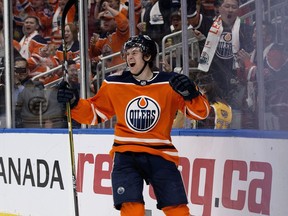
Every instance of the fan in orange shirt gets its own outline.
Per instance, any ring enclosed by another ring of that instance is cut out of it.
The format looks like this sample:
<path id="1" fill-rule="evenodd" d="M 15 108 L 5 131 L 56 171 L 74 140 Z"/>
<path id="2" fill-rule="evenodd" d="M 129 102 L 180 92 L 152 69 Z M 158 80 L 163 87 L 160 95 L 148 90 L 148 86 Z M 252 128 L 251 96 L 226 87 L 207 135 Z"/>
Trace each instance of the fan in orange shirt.
<path id="1" fill-rule="evenodd" d="M 104 1 L 102 5 L 103 10 L 99 15 L 101 22 L 101 28 L 103 32 L 107 35 L 103 38 L 96 34 L 91 37 L 90 41 L 89 54 L 91 59 L 92 59 L 101 55 L 104 56 L 110 55 L 117 52 L 121 51 L 122 46 L 129 37 L 129 22 L 126 16 L 122 13 L 115 9 L 110 6 L 108 2 Z M 123 58 L 120 55 L 112 57 L 110 61 L 106 61 L 106 67 L 111 67 L 119 64 L 124 63 Z"/>
<path id="2" fill-rule="evenodd" d="M 42 70 L 38 71 L 39 67 L 38 63 L 36 59 L 34 59 L 34 55 L 38 55 L 40 54 L 40 50 L 47 45 L 47 43 L 45 39 L 40 35 L 38 30 L 40 26 L 38 17 L 33 16 L 29 16 L 24 20 L 23 33 L 24 31 L 24 36 L 19 43 L 21 48 L 20 48 L 19 52 L 23 58 L 24 57 L 28 62 L 28 66 L 30 70 L 29 76 L 32 77 L 42 72 L 44 71 Z"/>
<path id="3" fill-rule="evenodd" d="M 61 24 L 61 19 L 63 10 L 68 0 L 59 0 L 58 3 L 57 8 L 56 6 L 52 21 L 52 43 L 53 43 L 59 47 L 62 43 Z M 76 15 L 76 8 L 74 4 L 70 10 L 69 10 L 67 15 L 66 18 L 65 23 L 74 23 Z"/>
<path id="4" fill-rule="evenodd" d="M 78 30 L 76 25 L 72 23 L 69 23 L 65 25 L 65 29 L 64 38 L 66 45 L 66 54 L 67 60 L 72 59 L 74 59 L 80 55 L 80 50 L 78 36 Z M 61 44 L 59 48 L 56 50 L 56 54 L 55 59 L 57 60 L 58 64 L 58 65 L 63 64 L 64 59 L 64 55 L 63 52 L 64 52 L 63 48 L 63 44 Z M 80 61 L 77 61 L 77 64 L 80 64 Z"/>

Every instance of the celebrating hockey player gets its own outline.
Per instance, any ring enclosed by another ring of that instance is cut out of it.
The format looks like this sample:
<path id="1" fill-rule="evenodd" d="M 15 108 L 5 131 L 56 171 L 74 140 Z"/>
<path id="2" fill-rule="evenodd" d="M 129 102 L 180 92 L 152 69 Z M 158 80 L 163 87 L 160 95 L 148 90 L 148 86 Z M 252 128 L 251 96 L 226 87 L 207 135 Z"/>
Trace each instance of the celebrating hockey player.
<path id="1" fill-rule="evenodd" d="M 112 185 L 114 204 L 115 208 L 121 211 L 121 216 L 144 216 L 145 212 L 143 196 L 143 187 L 144 181 L 153 187 L 157 201 L 157 208 L 162 210 L 166 215 L 189 216 L 189 211 L 187 197 L 180 173 L 177 167 L 179 163 L 178 152 L 171 140 L 170 134 L 175 113 L 180 109 L 189 118 L 197 120 L 204 120 L 209 115 L 209 104 L 205 96 L 201 95 L 194 83 L 186 76 L 181 74 L 153 71 L 153 63 L 157 54 L 156 43 L 145 35 L 131 37 L 123 46 L 123 56 L 126 61 L 128 70 L 121 73 L 109 76 L 104 80 L 100 89 L 94 97 L 86 99 L 79 98 L 77 90 L 71 88 L 67 82 L 63 81 L 60 85 L 57 97 L 60 103 L 70 103 L 72 118 L 81 123 L 93 125 L 106 121 L 116 115 L 115 136 L 113 145 L 110 154 L 113 158 Z"/>

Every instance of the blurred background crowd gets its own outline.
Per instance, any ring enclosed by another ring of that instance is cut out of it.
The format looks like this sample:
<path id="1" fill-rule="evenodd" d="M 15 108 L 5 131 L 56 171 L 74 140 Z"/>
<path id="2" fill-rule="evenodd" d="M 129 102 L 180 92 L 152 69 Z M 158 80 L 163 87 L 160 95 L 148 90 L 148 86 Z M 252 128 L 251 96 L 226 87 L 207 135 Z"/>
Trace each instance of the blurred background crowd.
<path id="1" fill-rule="evenodd" d="M 175 117 L 174 128 L 187 127 L 197 129 L 251 129 L 288 130 L 288 39 L 288 2 L 284 0 L 262 0 L 263 18 L 260 27 L 256 28 L 256 5 L 254 0 L 197 0 L 187 1 L 187 19 L 184 23 L 187 28 L 182 33 L 183 24 L 180 0 L 134 0 L 134 10 L 131 14 L 128 0 L 87 0 L 86 18 L 88 28 L 84 38 L 88 41 L 88 58 L 89 66 L 86 71 L 81 71 L 81 46 L 79 5 L 75 3 L 66 16 L 66 24 L 62 30 L 61 23 L 63 9 L 68 0 L 11 0 L 12 14 L 11 21 L 13 38 L 9 41 L 10 47 L 6 47 L 4 32 L 5 24 L 3 0 L 0 1 L 0 129 L 7 126 L 7 108 L 12 114 L 12 127 L 21 128 L 67 128 L 65 108 L 58 104 L 56 99 L 57 85 L 64 75 L 63 71 L 64 51 L 67 58 L 67 67 L 69 83 L 80 90 L 86 89 L 85 95 L 89 97 L 96 93 L 105 77 L 126 68 L 125 62 L 121 56 L 121 49 L 132 33 L 149 35 L 157 44 L 159 53 L 155 63 L 155 70 L 183 73 L 183 38 L 187 38 L 188 48 L 188 71 L 184 71 L 198 85 L 201 92 L 207 96 L 211 105 L 211 114 L 204 122 L 187 121 L 184 114 L 179 112 Z M 5 49 L 13 49 L 11 80 L 5 79 Z M 213 54 L 206 51 L 208 42 L 217 47 Z M 115 120 L 112 120 L 99 126 L 103 128 L 112 128 Z M 211 34 L 218 24 L 222 27 L 220 33 Z M 7 95 L 7 82 L 11 82 L 11 90 Z M 73 121 L 73 128 L 84 127 Z M 85 78 L 86 88 L 81 88 L 81 82 Z M 6 96 L 11 97 L 11 105 L 7 104 Z M 261 63 L 257 56 L 261 52 Z M 260 37 L 262 46 L 258 48 Z M 66 50 L 62 47 L 65 40 Z"/>

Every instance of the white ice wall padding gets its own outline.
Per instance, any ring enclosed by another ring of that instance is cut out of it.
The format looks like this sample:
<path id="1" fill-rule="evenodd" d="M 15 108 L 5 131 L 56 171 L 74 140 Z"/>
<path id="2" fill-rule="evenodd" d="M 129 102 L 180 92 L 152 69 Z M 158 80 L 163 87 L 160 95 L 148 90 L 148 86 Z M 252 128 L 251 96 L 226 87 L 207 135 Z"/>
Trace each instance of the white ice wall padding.
<path id="1" fill-rule="evenodd" d="M 172 136 L 173 141 L 178 149 L 181 160 L 181 169 L 187 192 L 191 214 L 196 215 L 218 216 L 227 215 L 239 216 L 248 215 L 288 215 L 287 202 L 288 189 L 285 184 L 288 177 L 288 170 L 284 168 L 288 163 L 287 155 L 288 149 L 288 143 L 286 138 L 280 138 L 235 137 L 195 135 L 192 132 L 190 136 Z M 0 213 L 4 212 L 26 216 L 74 215 L 72 183 L 68 134 L 38 133 L 8 133 L 2 132 L 0 138 Z M 113 134 L 80 134 L 74 134 L 76 161 L 77 174 L 82 183 L 78 182 L 78 195 L 80 215 L 90 215 L 95 214 L 103 216 L 118 216 L 119 212 L 113 209 L 111 190 L 111 185 L 109 169 L 111 169 L 112 161 L 108 154 L 113 142 Z M 165 215 L 157 209 L 154 196 L 146 185 L 144 192 L 146 204 L 145 208 L 151 211 L 153 216 Z M 16 168 L 20 167 L 20 185 L 16 180 L 13 171 L 9 171 L 12 162 Z M 9 182 L 9 172 L 11 176 L 11 182 Z M 37 175 L 40 177 L 37 184 Z M 48 166 L 49 176 L 46 172 Z M 40 170 L 37 172 L 37 164 Z M 61 181 L 64 188 L 61 188 Z"/>

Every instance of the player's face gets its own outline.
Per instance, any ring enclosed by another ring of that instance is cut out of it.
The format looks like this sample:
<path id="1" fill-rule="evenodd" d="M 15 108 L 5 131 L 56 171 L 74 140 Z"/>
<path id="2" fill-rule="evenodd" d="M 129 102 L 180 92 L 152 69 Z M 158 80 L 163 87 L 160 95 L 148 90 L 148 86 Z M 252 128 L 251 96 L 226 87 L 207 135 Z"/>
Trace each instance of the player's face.
<path id="1" fill-rule="evenodd" d="M 143 54 L 140 49 L 140 48 L 137 47 L 136 49 L 135 47 L 127 50 L 125 54 L 126 61 L 129 67 L 132 74 L 137 74 L 142 68 L 145 62 L 144 62 L 143 58 Z"/>

